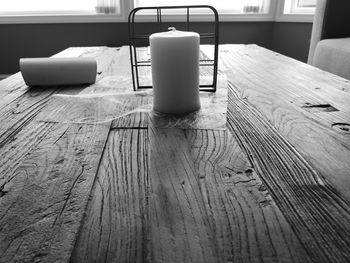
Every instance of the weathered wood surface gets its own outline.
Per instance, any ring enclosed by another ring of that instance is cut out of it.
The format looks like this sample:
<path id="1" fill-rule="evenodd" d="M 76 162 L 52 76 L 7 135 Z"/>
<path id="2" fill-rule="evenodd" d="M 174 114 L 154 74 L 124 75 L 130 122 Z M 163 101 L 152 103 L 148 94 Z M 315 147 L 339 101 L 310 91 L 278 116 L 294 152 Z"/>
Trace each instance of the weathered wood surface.
<path id="1" fill-rule="evenodd" d="M 150 208 L 150 214 L 152 253 L 154 262 L 309 262 L 308 257 L 259 178 L 232 136 L 225 131 L 165 129 L 151 128 L 149 137 L 150 141 L 150 179 L 151 183 Z"/>
<path id="2" fill-rule="evenodd" d="M 350 136 L 346 130 L 350 122 L 349 104 L 350 100 L 350 84 L 348 80 L 336 77 L 330 74 L 264 49 L 253 46 L 227 46 L 221 51 L 226 55 L 221 57 L 222 70 L 233 85 L 239 92 L 239 97 L 244 98 L 260 112 L 297 150 L 322 176 L 328 180 L 350 201 L 350 161 Z M 332 111 L 331 106 L 338 110 Z M 240 60 L 240 63 L 233 63 Z"/>
<path id="3" fill-rule="evenodd" d="M 10 170 L 8 174 L 3 174 L 5 181 L 2 187 L 2 195 L 0 201 L 0 262 L 13 262 L 22 261 L 26 262 L 41 261 L 51 262 L 56 261 L 67 261 L 70 257 L 96 174 L 100 159 L 109 133 L 110 122 L 102 125 L 80 124 L 71 124 L 61 123 L 60 120 L 71 118 L 76 115 L 81 115 L 81 110 L 73 105 L 53 101 L 27 126 L 16 135 L 19 141 L 24 141 L 23 137 L 33 133 L 40 136 L 35 141 L 35 146 L 22 159 L 14 170 Z M 48 114 L 51 120 L 57 119 L 57 122 L 45 122 Z M 90 114 L 95 116 L 95 109 L 91 106 Z M 17 153 L 22 154 L 21 147 L 17 146 Z M 87 108 L 84 113 L 88 116 Z"/>
<path id="4" fill-rule="evenodd" d="M 350 103 L 349 82 L 345 80 L 256 46 L 226 46 L 221 58 L 222 70 L 232 84 L 229 94 L 228 120 L 229 126 L 239 140 L 267 186 L 282 211 L 315 262 L 348 262 L 350 258 L 350 208 L 349 204 L 350 170 L 350 138 L 346 130 L 347 121 L 340 119 L 332 123 L 328 123 L 332 111 L 327 111 L 328 105 L 333 106 L 349 120 L 348 110 Z M 337 130 L 333 127 L 338 123 L 343 123 L 345 130 Z M 300 72 L 300 68 L 305 68 L 308 75 Z M 325 81 L 324 75 L 330 77 L 330 81 Z"/>
<path id="5" fill-rule="evenodd" d="M 350 262 L 350 249 L 349 166 L 350 160 L 349 107 L 350 85 L 348 81 L 254 45 L 225 45 L 220 47 L 220 72 L 228 81 L 220 77 L 219 86 L 226 92 L 201 95 L 204 113 L 180 118 L 152 114 L 152 91 L 133 92 L 127 47 L 118 48 L 98 47 L 68 49 L 56 56 L 80 56 L 95 57 L 98 63 L 98 77 L 96 83 L 88 87 L 55 87 L 43 89 L 28 89 L 18 73 L 0 83 L 0 178 L 0 262 L 54 262 L 339 262 Z M 229 96 L 226 129 L 226 99 L 227 86 Z M 210 57 L 209 46 L 204 46 L 202 51 Z M 204 69 L 201 75 L 211 74 Z"/>
<path id="6" fill-rule="evenodd" d="M 42 129 L 32 127 L 25 130 L 27 125 L 31 124 L 32 120 L 44 109 L 51 97 L 56 94 L 67 94 L 71 95 L 79 93 L 86 86 L 60 87 L 56 86 L 52 87 L 30 87 L 26 86 L 20 73 L 18 73 L 0 82 L 0 94 L 1 98 L 0 103 L 0 148 L 1 152 L 0 165 L 0 189 L 4 188 L 8 178 L 11 178 L 10 173 L 17 167 L 24 156 L 34 149 L 39 138 L 50 129 L 48 126 L 43 126 Z M 114 56 L 111 55 L 112 50 L 105 47 L 93 47 L 91 48 L 70 48 L 54 56 L 57 57 L 86 56 L 95 56 L 97 61 L 104 60 L 109 61 L 108 66 L 113 60 L 118 58 L 119 53 L 113 48 Z M 98 69 L 102 71 L 108 67 L 104 64 L 99 64 Z M 22 132 L 21 136 L 17 135 Z M 106 59 L 108 56 L 109 60 Z"/>
<path id="7" fill-rule="evenodd" d="M 169 129 L 153 128 L 149 130 L 140 129 L 134 130 L 118 129 L 112 131 L 100 166 L 97 179 L 84 223 L 72 258 L 72 262 L 96 262 L 103 259 L 109 262 L 268 262 L 309 262 L 308 256 L 268 193 L 266 188 L 252 168 L 244 154 L 230 134 L 224 131 Z"/>
<path id="8" fill-rule="evenodd" d="M 76 238 L 87 204 L 111 125 L 111 121 L 105 120 L 105 112 L 101 110 L 95 100 L 88 103 L 84 100 L 68 100 L 72 95 L 80 92 L 85 86 L 63 87 L 28 88 L 19 73 L 2 81 L 0 87 L 1 100 L 0 117 L 0 256 L 0 262 L 39 262 L 68 261 L 74 248 Z M 91 49 L 76 49 L 72 48 L 63 52 L 58 56 L 74 56 L 83 55 Z M 97 50 L 107 50 L 110 56 L 112 52 L 109 48 L 95 48 L 97 61 L 105 52 Z M 54 97 L 55 94 L 66 94 L 71 95 L 66 97 Z M 104 65 L 99 65 L 99 69 L 103 69 Z M 99 118 L 103 118 L 103 123 Z"/>
<path id="9" fill-rule="evenodd" d="M 228 113 L 229 127 L 240 141 L 242 146 L 251 156 L 250 160 L 254 165 L 270 191 L 276 202 L 313 259 L 317 262 L 347 262 L 350 257 L 350 209 L 349 202 L 340 196 L 338 192 L 304 160 L 286 140 L 251 106 L 244 99 L 240 99 L 232 88 L 230 92 Z M 333 246 L 324 246 L 328 244 Z"/>
<path id="10" fill-rule="evenodd" d="M 148 257 L 148 244 L 147 240 L 148 232 L 149 186 L 148 161 L 148 133 L 147 129 L 119 129 L 111 131 L 101 162 L 89 205 L 86 214 L 86 218 L 80 233 L 71 261 L 74 262 L 141 262 L 146 261 Z"/>

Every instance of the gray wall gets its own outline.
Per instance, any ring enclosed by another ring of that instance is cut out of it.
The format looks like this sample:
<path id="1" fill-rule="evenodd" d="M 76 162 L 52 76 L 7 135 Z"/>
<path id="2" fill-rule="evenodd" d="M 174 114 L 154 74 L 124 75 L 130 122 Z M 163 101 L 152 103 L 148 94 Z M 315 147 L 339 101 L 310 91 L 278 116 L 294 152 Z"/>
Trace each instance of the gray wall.
<path id="1" fill-rule="evenodd" d="M 270 49 L 271 49 L 279 53 L 283 54 L 301 61 L 306 62 L 307 60 L 310 42 L 311 36 L 312 27 L 312 23 L 297 23 L 282 22 L 278 23 L 274 23 L 272 37 L 271 45 Z"/>
<path id="2" fill-rule="evenodd" d="M 119 46 L 128 44 L 128 32 L 126 23 L 97 23 L 85 24 L 74 23 L 70 24 L 0 24 L 0 74 L 11 74 L 18 71 L 18 60 L 22 57 L 44 57 L 52 55 L 70 46 Z M 224 22 L 220 24 L 220 43 L 254 43 L 306 62 L 308 48 L 308 44 L 311 32 L 311 23 L 286 23 L 264 22 Z M 194 30 L 204 31 L 207 25 L 206 23 L 197 23 Z M 149 29 L 153 25 L 145 24 L 143 29 Z"/>

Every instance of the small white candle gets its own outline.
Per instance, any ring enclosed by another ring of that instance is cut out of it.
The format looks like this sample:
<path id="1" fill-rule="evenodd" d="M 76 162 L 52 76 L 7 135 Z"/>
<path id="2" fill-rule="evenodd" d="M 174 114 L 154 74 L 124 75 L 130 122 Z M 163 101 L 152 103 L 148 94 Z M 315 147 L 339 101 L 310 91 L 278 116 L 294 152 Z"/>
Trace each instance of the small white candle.
<path id="1" fill-rule="evenodd" d="M 91 84 L 96 82 L 97 64 L 96 59 L 92 58 L 76 58 L 72 57 L 70 58 L 21 58 L 19 63 L 21 72 L 25 82 L 29 86 L 71 85 Z"/>
<path id="2" fill-rule="evenodd" d="M 152 69 L 153 91 L 154 100 L 153 105 L 154 110 L 165 113 L 179 115 L 190 113 L 200 108 L 199 91 L 199 56 L 200 38 L 199 34 L 194 32 L 178 31 L 170 27 L 171 31 L 152 34 L 150 37 L 151 61 Z"/>

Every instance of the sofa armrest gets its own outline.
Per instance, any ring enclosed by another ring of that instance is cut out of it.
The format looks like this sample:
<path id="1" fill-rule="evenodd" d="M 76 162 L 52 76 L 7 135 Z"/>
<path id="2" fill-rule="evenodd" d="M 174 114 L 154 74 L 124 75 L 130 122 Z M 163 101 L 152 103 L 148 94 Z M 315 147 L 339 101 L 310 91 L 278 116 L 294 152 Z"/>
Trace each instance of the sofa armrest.
<path id="1" fill-rule="evenodd" d="M 319 41 L 323 39 L 335 38 L 339 38 L 350 37 L 350 0 L 317 0 L 317 4 L 314 19 L 312 32 L 311 37 L 309 53 L 308 58 L 308 63 L 313 65 L 313 59 L 316 46 Z"/>
<path id="2" fill-rule="evenodd" d="M 318 0 L 317 3 L 314 17 L 312 30 L 308 58 L 308 64 L 313 64 L 313 59 L 315 50 L 317 43 L 321 40 L 322 32 L 324 21 L 325 13 L 327 2 L 327 0 Z"/>

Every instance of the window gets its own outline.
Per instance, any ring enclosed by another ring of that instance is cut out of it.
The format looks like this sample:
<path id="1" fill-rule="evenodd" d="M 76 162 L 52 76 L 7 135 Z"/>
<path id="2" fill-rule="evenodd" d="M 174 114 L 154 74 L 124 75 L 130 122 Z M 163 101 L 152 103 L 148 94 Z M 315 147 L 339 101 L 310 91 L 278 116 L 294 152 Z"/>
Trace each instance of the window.
<path id="1" fill-rule="evenodd" d="M 276 6 L 275 21 L 280 22 L 305 22 L 309 23 L 313 21 L 313 18 L 317 1 L 318 0 L 279 0 L 276 2 Z"/>
<path id="2" fill-rule="evenodd" d="M 315 7 L 316 5 L 316 0 L 298 0 L 297 2 L 298 7 Z"/>
<path id="3" fill-rule="evenodd" d="M 285 0 L 284 11 L 285 14 L 313 14 L 315 10 L 316 2 L 318 0 Z"/>
<path id="4" fill-rule="evenodd" d="M 135 7 L 142 6 L 190 5 L 212 5 L 218 10 L 220 17 L 220 21 L 281 21 L 304 22 L 311 22 L 317 0 L 0 0 L 0 23 L 52 23 L 97 22 L 126 22 L 130 11 Z M 193 16 L 196 21 L 205 21 L 209 18 L 202 10 Z M 175 19 L 180 17 L 176 11 L 171 13 L 171 19 Z M 142 19 L 147 20 L 147 13 Z"/>
<path id="5" fill-rule="evenodd" d="M 215 0 L 177 0 L 175 5 L 174 1 L 168 0 L 135 0 L 134 3 L 135 7 L 146 6 L 160 6 L 183 5 L 210 5 L 216 8 L 220 14 L 247 14 L 268 13 L 269 11 L 269 5 L 270 1 L 268 0 L 219 0 L 221 1 Z"/>
<path id="6" fill-rule="evenodd" d="M 119 4 L 119 0 L 55 0 L 30 0 L 32 1 L 24 0 L 0 0 L 1 9 L 0 14 L 5 15 L 28 15 L 45 14 L 45 15 L 60 14 L 116 14 L 120 12 Z"/>

